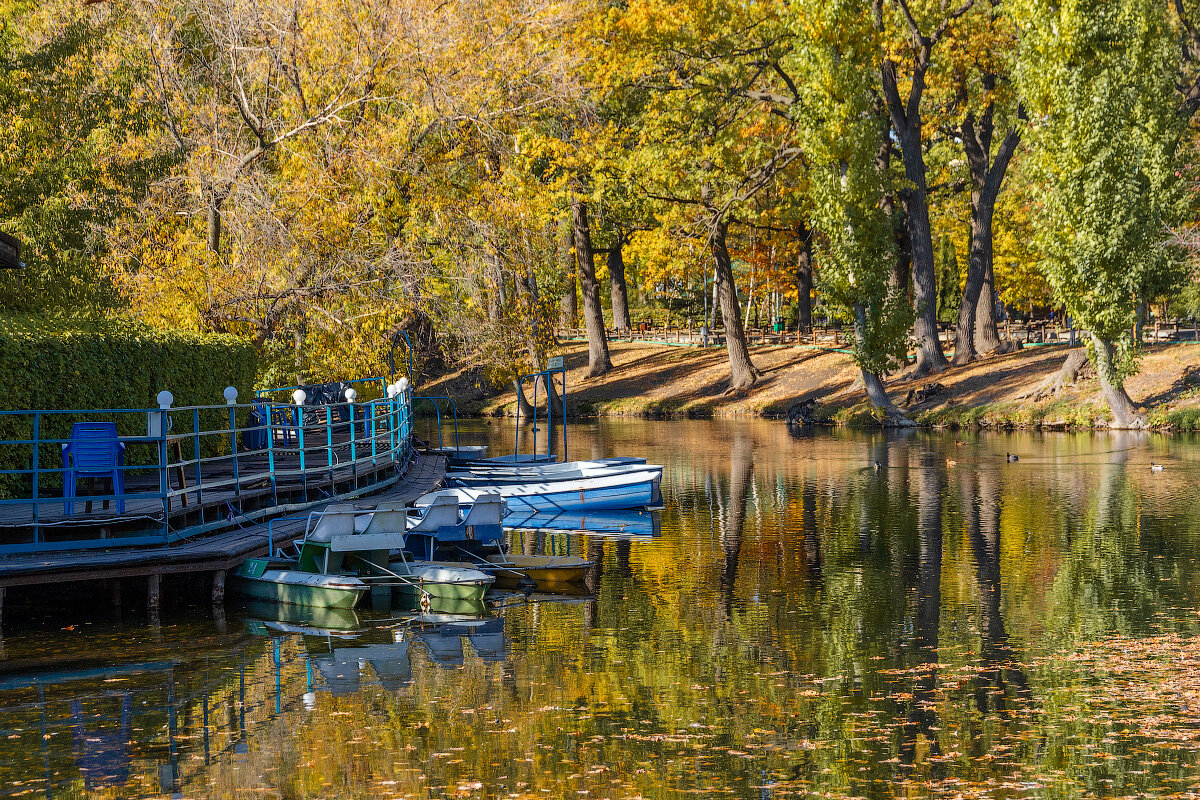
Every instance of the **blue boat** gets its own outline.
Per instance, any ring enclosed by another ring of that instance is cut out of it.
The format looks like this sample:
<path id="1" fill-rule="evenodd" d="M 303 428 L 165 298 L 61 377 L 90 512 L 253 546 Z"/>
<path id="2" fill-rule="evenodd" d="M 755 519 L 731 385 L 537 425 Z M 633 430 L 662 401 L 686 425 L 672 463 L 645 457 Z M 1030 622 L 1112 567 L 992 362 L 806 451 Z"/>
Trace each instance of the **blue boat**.
<path id="1" fill-rule="evenodd" d="M 662 474 L 661 467 L 657 467 L 600 477 L 558 481 L 493 485 L 477 488 L 454 487 L 423 495 L 413 503 L 419 507 L 433 502 L 433 498 L 451 493 L 463 504 L 474 503 L 480 496 L 490 493 L 498 493 L 503 497 L 510 512 L 535 511 L 571 511 L 586 512 L 609 509 L 633 509 L 660 506 L 662 502 L 660 487 Z"/>
<path id="2" fill-rule="evenodd" d="M 444 477 L 448 486 L 478 487 L 510 484 L 562 482 L 621 475 L 649 470 L 662 470 L 660 465 L 647 465 L 644 458 L 634 461 L 606 460 L 565 462 L 510 470 L 480 470 L 473 468 L 469 471 L 448 472 Z"/>
<path id="3" fill-rule="evenodd" d="M 609 510 L 585 514 L 570 512 L 552 512 L 544 511 L 510 512 L 504 519 L 504 527 L 510 529 L 582 532 L 591 535 L 609 538 L 653 538 L 661 535 L 661 515 L 659 511 Z"/>

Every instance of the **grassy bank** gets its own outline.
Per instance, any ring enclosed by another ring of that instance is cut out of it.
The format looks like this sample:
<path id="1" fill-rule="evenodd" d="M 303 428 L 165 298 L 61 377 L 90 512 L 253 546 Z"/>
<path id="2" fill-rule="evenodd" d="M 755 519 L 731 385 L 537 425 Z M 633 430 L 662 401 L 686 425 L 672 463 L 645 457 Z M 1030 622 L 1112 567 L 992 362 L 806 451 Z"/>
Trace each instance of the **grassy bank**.
<path id="1" fill-rule="evenodd" d="M 587 346 L 573 344 L 565 349 L 571 414 L 606 416 L 784 417 L 795 404 L 810 399 L 816 402 L 818 420 L 845 425 L 877 425 L 857 380 L 857 372 L 846 352 L 802 346 L 770 346 L 753 348 L 752 357 L 763 376 L 748 392 L 727 394 L 728 364 L 724 349 L 699 349 L 616 342 L 611 347 L 614 370 L 598 378 L 586 379 Z M 1081 429 L 1105 427 L 1110 417 L 1095 378 L 1086 378 L 1045 400 L 1031 401 L 1024 395 L 1059 369 L 1067 354 L 1066 346 L 1043 346 L 987 358 L 916 381 L 891 380 L 886 385 L 891 398 L 920 425 L 946 427 Z M 1128 381 L 1128 389 L 1135 402 L 1142 403 L 1152 425 L 1163 429 L 1200 430 L 1200 351 L 1200 344 L 1178 344 L 1147 347 L 1139 374 Z M 460 399 L 463 413 L 486 415 L 514 413 L 515 403 L 511 390 L 497 392 L 460 372 L 422 389 L 422 393 L 448 393 Z M 915 394 L 935 381 L 942 389 L 919 403 Z"/>

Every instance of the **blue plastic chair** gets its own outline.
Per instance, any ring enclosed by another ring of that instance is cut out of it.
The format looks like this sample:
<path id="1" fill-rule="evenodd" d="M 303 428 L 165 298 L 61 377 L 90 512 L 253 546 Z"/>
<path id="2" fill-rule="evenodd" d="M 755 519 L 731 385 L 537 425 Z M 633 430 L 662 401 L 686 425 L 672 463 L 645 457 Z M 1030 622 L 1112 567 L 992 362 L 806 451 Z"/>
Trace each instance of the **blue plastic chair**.
<path id="1" fill-rule="evenodd" d="M 73 515 L 78 479 L 83 478 L 106 478 L 112 481 L 112 494 L 116 496 L 116 507 L 119 514 L 125 512 L 123 471 L 125 446 L 119 439 L 114 422 L 83 422 L 72 424 L 71 442 L 62 445 L 62 453 L 64 480 L 64 509 L 67 516 Z"/>
<path id="2" fill-rule="evenodd" d="M 276 408 L 277 417 L 281 420 L 279 427 L 282 432 L 283 442 L 290 445 L 294 436 L 298 443 L 299 439 L 298 431 L 301 424 L 301 419 L 303 412 L 303 408 L 296 406 L 285 406 Z"/>
<path id="3" fill-rule="evenodd" d="M 250 414 L 250 426 L 244 430 L 242 435 L 244 447 L 248 450 L 266 450 L 269 427 L 269 410 L 265 403 L 254 401 Z"/>

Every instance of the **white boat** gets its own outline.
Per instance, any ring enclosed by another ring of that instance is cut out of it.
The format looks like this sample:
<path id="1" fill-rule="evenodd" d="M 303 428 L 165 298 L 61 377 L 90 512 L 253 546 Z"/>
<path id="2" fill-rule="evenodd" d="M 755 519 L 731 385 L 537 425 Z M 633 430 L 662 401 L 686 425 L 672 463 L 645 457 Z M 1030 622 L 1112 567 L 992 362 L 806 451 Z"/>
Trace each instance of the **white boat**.
<path id="1" fill-rule="evenodd" d="M 295 562 L 261 558 L 248 560 L 230 573 L 230 586 L 233 593 L 252 599 L 279 603 L 322 608 L 352 609 L 369 589 L 368 585 L 355 577 L 346 575 L 317 573 L 279 567 L 294 566 Z"/>
<path id="2" fill-rule="evenodd" d="M 418 507 L 431 504 L 437 498 L 451 494 L 461 503 L 472 503 L 486 494 L 494 493 L 502 496 L 510 512 L 524 512 L 533 510 L 586 511 L 605 509 L 628 509 L 662 505 L 660 486 L 662 474 L 662 467 L 646 467 L 639 470 L 592 478 L 505 484 L 493 484 L 477 487 L 453 487 L 421 496 L 413 503 Z"/>
<path id="3" fill-rule="evenodd" d="M 466 471 L 476 474 L 549 474 L 562 471 L 570 471 L 584 467 L 607 467 L 637 465 L 644 465 L 646 461 L 645 457 L 625 456 L 594 459 L 544 463 L 520 464 L 494 464 L 477 462 L 468 466 Z"/>
<path id="4" fill-rule="evenodd" d="M 491 469 L 448 472 L 445 477 L 448 484 L 454 486 L 474 486 L 529 482 L 546 482 L 611 476 L 651 469 L 661 470 L 662 466 L 646 464 L 644 459 L 630 462 L 605 459 L 567 462 L 542 466 L 504 470 Z"/>

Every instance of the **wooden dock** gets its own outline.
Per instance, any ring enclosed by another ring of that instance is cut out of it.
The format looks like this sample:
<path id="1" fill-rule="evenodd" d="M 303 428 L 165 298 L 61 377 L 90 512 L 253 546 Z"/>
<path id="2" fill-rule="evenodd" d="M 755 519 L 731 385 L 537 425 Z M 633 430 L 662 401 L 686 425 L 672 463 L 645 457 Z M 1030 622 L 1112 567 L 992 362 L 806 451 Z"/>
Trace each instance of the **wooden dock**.
<path id="1" fill-rule="evenodd" d="M 332 502 L 347 502 L 344 496 L 327 502 L 265 506 L 257 509 L 257 520 L 242 514 L 228 514 L 220 529 L 164 545 L 131 547 L 122 546 L 119 539 L 112 540 L 113 548 L 20 554 L 0 559 L 0 616 L 6 590 L 11 587 L 49 586 L 56 584 L 90 581 L 114 581 L 126 578 L 145 578 L 147 582 L 147 603 L 152 615 L 158 611 L 161 581 L 167 575 L 207 573 L 212 576 L 212 600 L 218 604 L 223 600 L 225 573 L 246 559 L 268 553 L 268 519 L 292 514 L 303 516 Z M 445 474 L 445 461 L 443 456 L 417 452 L 402 473 L 374 485 L 383 488 L 353 500 L 365 509 L 382 502 L 409 502 L 440 485 Z M 302 532 L 305 524 L 302 520 L 284 520 L 272 526 L 270 531 L 278 543 Z M 336 467 L 330 471 L 329 486 L 337 486 L 339 478 Z M 220 499 L 205 496 L 205 507 L 214 507 Z"/>

